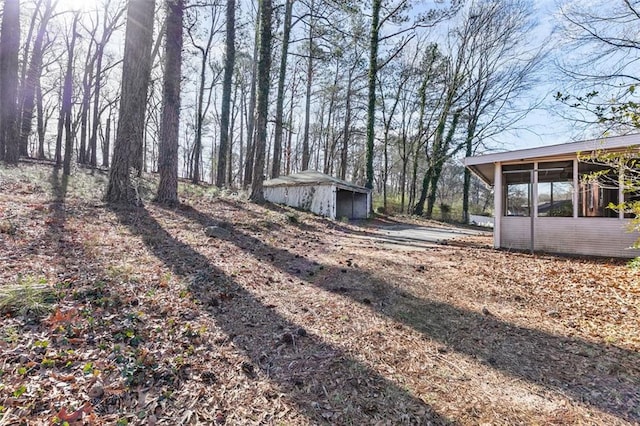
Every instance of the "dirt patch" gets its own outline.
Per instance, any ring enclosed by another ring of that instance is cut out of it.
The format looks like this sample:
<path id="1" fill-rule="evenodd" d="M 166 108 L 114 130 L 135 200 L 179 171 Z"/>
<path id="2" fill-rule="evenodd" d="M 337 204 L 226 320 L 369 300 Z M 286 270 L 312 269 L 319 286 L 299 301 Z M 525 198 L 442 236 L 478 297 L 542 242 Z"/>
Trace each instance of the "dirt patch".
<path id="1" fill-rule="evenodd" d="M 361 237 L 374 229 L 331 221 L 277 206 L 256 206 L 236 197 L 213 197 L 192 187 L 183 206 L 170 210 L 149 203 L 142 209 L 111 209 L 101 203 L 87 176 L 66 181 L 46 169 L 24 168 L 1 174 L 0 223 L 10 223 L 0 235 L 0 281 L 2 286 L 48 285 L 57 294 L 49 312 L 38 318 L 6 311 L 0 327 L 0 418 L 6 424 L 117 424 L 515 424 L 634 424 L 640 422 L 640 275 L 622 262 L 542 256 L 492 250 L 489 236 L 466 237 L 453 244 L 393 249 Z"/>

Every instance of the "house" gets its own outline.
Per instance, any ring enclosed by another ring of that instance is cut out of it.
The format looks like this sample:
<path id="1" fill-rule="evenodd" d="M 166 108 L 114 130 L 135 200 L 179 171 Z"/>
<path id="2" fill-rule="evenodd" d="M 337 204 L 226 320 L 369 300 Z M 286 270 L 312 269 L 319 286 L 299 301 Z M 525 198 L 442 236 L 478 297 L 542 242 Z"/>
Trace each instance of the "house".
<path id="1" fill-rule="evenodd" d="M 464 161 L 465 166 L 486 183 L 494 187 L 494 247 L 501 248 L 583 255 L 632 258 L 640 255 L 640 250 L 631 248 L 640 235 L 630 232 L 631 215 L 608 208 L 609 203 L 618 204 L 623 201 L 640 201 L 640 193 L 625 192 L 619 183 L 624 177 L 610 172 L 593 179 L 594 173 L 603 172 L 607 167 L 594 161 L 585 160 L 586 156 L 599 152 L 630 151 L 640 156 L 640 134 L 629 135 L 468 157 Z"/>
<path id="2" fill-rule="evenodd" d="M 319 215 L 334 219 L 344 217 L 350 219 L 363 219 L 368 218 L 371 210 L 371 190 L 347 182 L 316 171 L 308 170 L 302 172 L 264 181 L 264 197 L 268 201 L 310 211 Z"/>

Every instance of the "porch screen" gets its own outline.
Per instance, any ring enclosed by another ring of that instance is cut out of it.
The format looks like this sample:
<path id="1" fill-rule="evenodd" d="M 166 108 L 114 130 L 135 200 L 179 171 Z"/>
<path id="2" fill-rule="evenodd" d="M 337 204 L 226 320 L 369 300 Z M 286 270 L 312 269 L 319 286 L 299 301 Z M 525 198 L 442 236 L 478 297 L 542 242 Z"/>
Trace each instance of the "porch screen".
<path id="1" fill-rule="evenodd" d="M 579 204 L 579 217 L 605 217 L 616 218 L 619 216 L 618 212 L 607 207 L 610 203 L 619 204 L 619 192 L 618 174 L 609 167 L 594 163 L 579 162 L 578 169 L 580 183 Z"/>
<path id="2" fill-rule="evenodd" d="M 531 194 L 531 171 L 533 168 L 533 164 L 521 164 L 517 165 L 507 165 L 503 166 L 504 195 L 505 203 L 504 216 L 530 216 Z"/>
<path id="3" fill-rule="evenodd" d="M 538 163 L 537 210 L 538 217 L 573 217 L 573 203 L 572 199 L 573 189 L 573 161 L 563 161 L 561 162 Z"/>

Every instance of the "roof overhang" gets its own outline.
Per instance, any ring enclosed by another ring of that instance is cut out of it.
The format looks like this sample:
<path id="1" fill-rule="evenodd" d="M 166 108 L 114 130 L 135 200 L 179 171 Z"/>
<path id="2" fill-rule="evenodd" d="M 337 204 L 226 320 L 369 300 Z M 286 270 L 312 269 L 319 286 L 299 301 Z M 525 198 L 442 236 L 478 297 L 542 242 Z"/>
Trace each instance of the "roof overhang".
<path id="1" fill-rule="evenodd" d="M 361 193 L 369 193 L 373 190 L 356 185 L 339 179 L 316 171 L 307 170 L 302 172 L 286 176 L 283 176 L 265 181 L 263 184 L 265 188 L 288 187 L 315 186 L 330 185 L 343 190 Z"/>
<path id="2" fill-rule="evenodd" d="M 632 134 L 628 135 L 597 139 L 525 149 L 468 157 L 463 160 L 465 166 L 469 169 L 484 182 L 489 185 L 494 185 L 495 164 L 514 164 L 542 160 L 546 160 L 566 158 L 575 158 L 578 153 L 592 152 L 602 150 L 609 151 L 635 147 L 640 145 L 640 134 Z"/>

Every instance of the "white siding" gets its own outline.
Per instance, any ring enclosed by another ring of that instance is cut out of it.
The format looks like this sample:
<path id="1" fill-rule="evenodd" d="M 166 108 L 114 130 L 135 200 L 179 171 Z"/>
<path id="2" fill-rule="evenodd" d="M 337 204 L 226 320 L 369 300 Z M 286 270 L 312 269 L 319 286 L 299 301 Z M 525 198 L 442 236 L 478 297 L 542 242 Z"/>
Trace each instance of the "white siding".
<path id="1" fill-rule="evenodd" d="M 266 200 L 275 203 L 282 204 L 301 209 L 310 211 L 319 215 L 335 219 L 336 214 L 334 201 L 335 197 L 334 193 L 335 189 L 332 185 L 309 185 L 307 186 L 288 186 L 264 187 L 264 195 Z"/>
<path id="2" fill-rule="evenodd" d="M 636 233 L 626 232 L 631 221 L 608 218 L 574 218 L 552 217 L 540 217 L 535 219 L 534 231 L 535 250 L 556 253 L 630 258 L 640 256 L 640 250 L 634 249 L 629 249 L 640 236 Z M 527 217 L 502 217 L 501 247 L 506 248 L 526 250 L 530 250 L 531 219 Z"/>
<path id="3" fill-rule="evenodd" d="M 500 218 L 501 225 L 499 229 L 500 235 L 500 248 L 523 250 L 529 250 L 531 247 L 530 239 L 531 235 L 531 217 L 526 217 L 504 216 Z"/>

